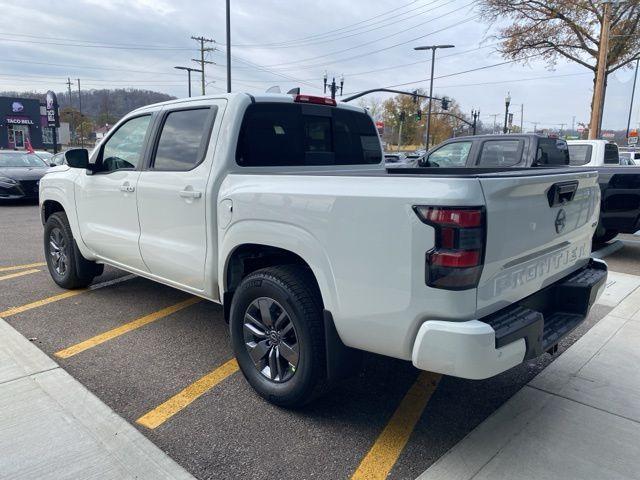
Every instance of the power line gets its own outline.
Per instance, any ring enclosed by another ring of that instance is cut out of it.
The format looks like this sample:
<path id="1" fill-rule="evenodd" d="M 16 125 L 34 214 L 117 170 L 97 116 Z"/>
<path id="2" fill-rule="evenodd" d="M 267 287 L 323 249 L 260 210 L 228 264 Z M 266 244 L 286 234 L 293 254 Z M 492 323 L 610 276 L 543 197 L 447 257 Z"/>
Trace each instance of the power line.
<path id="1" fill-rule="evenodd" d="M 104 45 L 96 45 L 63 43 L 46 41 L 10 39 L 3 39 L 0 41 L 16 43 L 39 44 L 50 46 L 64 46 L 69 47 L 92 48 L 110 49 L 129 50 L 163 51 L 180 51 L 193 50 L 193 48 L 179 47 L 140 47 L 136 46 L 122 47 L 121 46 L 102 44 Z"/>
<path id="2" fill-rule="evenodd" d="M 190 50 L 194 49 L 190 47 L 177 47 L 170 45 L 147 44 L 131 43 L 105 42 L 100 42 L 69 38 L 45 36 L 30 34 L 21 34 L 10 32 L 0 32 L 0 35 L 14 37 L 19 37 L 36 38 L 40 40 L 50 40 L 67 41 L 77 43 L 95 44 L 113 46 L 134 47 L 171 49 Z"/>
<path id="3" fill-rule="evenodd" d="M 232 46 L 237 47 L 267 46 L 278 45 L 285 43 L 297 42 L 325 36 L 347 29 L 354 26 L 363 24 L 375 19 L 397 11 L 412 5 L 416 3 L 419 0 L 414 0 L 399 7 L 397 7 L 374 16 L 343 27 L 325 32 L 321 34 L 316 34 L 308 36 L 281 42 L 266 43 L 258 44 L 232 44 Z"/>
<path id="4" fill-rule="evenodd" d="M 332 57 L 337 54 L 342 53 L 367 46 L 382 40 L 404 33 L 410 29 L 416 28 L 449 15 L 472 5 L 476 0 L 455 9 L 404 30 L 363 43 L 359 45 L 335 51 L 325 54 L 294 61 L 285 62 L 278 64 L 267 65 L 268 68 L 281 67 L 287 65 L 292 65 L 320 58 Z M 463 24 L 481 17 L 479 14 L 434 31 L 391 46 L 351 57 L 330 62 L 327 64 L 337 63 L 359 58 L 407 44 L 443 31 Z M 305 66 L 301 68 L 307 68 L 310 66 Z"/>
<path id="5" fill-rule="evenodd" d="M 232 45 L 235 47 L 247 48 L 266 49 L 300 48 L 334 42 L 348 38 L 372 32 L 413 18 L 430 12 L 436 9 L 457 1 L 458 0 L 450 0 L 427 11 L 415 13 L 415 11 L 425 8 L 442 0 L 432 0 L 432 1 L 418 7 L 402 13 L 395 17 L 378 21 L 368 25 L 362 26 L 332 35 L 328 38 L 311 39 L 304 42 L 294 43 L 284 43 L 275 45 L 271 44 L 261 45 L 262 44 L 246 45 Z M 403 18 L 398 18 L 408 14 L 412 14 Z"/>

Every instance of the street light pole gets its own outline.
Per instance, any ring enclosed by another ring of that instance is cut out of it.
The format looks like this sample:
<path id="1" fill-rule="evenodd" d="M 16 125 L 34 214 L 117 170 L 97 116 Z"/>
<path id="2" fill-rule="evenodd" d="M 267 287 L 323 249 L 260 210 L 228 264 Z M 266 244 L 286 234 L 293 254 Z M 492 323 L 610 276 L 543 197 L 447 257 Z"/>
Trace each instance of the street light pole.
<path id="1" fill-rule="evenodd" d="M 202 72 L 202 70 L 200 69 L 193 68 L 189 67 L 175 66 L 174 68 L 176 69 L 183 70 L 187 71 L 188 77 L 188 97 L 191 97 L 191 72 L 193 71 L 198 72 Z"/>
<path id="2" fill-rule="evenodd" d="M 430 79 L 430 83 L 428 109 L 426 123 L 426 137 L 425 142 L 426 150 L 430 149 L 429 148 L 430 140 L 431 118 L 432 106 L 433 86 L 435 59 L 436 50 L 439 48 L 454 48 L 454 45 L 433 45 L 427 46 L 414 47 L 414 50 L 431 50 L 432 52 L 431 64 Z"/>
<path id="3" fill-rule="evenodd" d="M 326 93 L 328 86 L 331 93 L 331 98 L 335 100 L 337 90 L 340 89 L 340 96 L 343 92 L 344 80 L 344 75 L 341 75 L 340 79 L 340 83 L 339 87 L 336 83 L 335 77 L 333 77 L 332 82 L 328 85 L 328 78 L 326 70 L 323 77 L 324 87 L 324 93 Z"/>
<path id="4" fill-rule="evenodd" d="M 227 85 L 227 93 L 231 93 L 231 43 L 230 20 L 230 0 L 226 0 L 226 39 L 227 47 L 226 51 Z"/>
<path id="5" fill-rule="evenodd" d="M 505 98 L 505 112 L 504 123 L 503 132 L 505 135 L 508 131 L 507 125 L 509 110 L 509 106 L 511 101 L 511 97 L 509 92 L 508 92 L 506 97 Z"/>
<path id="6" fill-rule="evenodd" d="M 638 68 L 640 63 L 640 59 L 637 59 L 636 62 L 635 74 L 634 79 L 632 90 L 631 100 L 629 110 L 628 121 L 626 131 L 626 137 L 628 140 L 629 136 L 630 126 L 632 114 L 634 100 L 636 85 L 638 74 Z"/>

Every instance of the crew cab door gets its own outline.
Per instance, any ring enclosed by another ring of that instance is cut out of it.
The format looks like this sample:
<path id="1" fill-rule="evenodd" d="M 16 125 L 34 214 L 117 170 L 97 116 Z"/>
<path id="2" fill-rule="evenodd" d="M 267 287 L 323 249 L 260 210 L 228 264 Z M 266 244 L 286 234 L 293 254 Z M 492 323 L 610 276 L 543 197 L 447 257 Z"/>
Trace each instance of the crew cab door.
<path id="1" fill-rule="evenodd" d="M 112 262 L 147 272 L 138 247 L 138 239 L 140 232 L 136 199 L 138 179 L 148 143 L 152 114 L 143 114 L 129 119 L 120 125 L 100 147 L 95 157 L 93 172 L 79 175 L 76 184 L 76 207 L 82 241 L 99 256 Z"/>
<path id="2" fill-rule="evenodd" d="M 138 183 L 138 195 L 137 200 L 141 232 L 139 244 L 142 256 L 151 273 L 171 282 L 202 291 L 205 286 L 205 265 L 207 256 L 209 236 L 215 236 L 216 198 L 209 198 L 207 187 L 212 166 L 215 141 L 210 141 L 216 118 L 223 104 L 221 100 L 215 101 L 208 100 L 194 103 L 190 102 L 188 107 L 177 106 L 163 110 L 154 139 L 152 152 L 148 164 L 141 174 Z"/>

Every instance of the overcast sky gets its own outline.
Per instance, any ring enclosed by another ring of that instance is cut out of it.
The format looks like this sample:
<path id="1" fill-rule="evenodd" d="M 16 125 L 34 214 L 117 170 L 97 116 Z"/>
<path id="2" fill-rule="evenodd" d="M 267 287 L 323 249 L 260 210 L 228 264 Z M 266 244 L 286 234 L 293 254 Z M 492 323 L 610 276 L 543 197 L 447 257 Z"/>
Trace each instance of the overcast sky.
<path id="1" fill-rule="evenodd" d="M 345 93 L 407 83 L 398 89 L 427 88 L 428 52 L 415 52 L 412 47 L 433 44 L 455 44 L 455 49 L 440 51 L 436 66 L 435 93 L 456 98 L 465 112 L 480 108 L 484 123 L 493 124 L 493 113 L 502 123 L 505 93 L 511 91 L 515 124 L 520 122 L 520 104 L 524 104 L 525 131 L 538 121 L 538 127 L 570 127 L 572 122 L 588 122 L 592 83 L 591 71 L 576 64 L 559 63 L 553 71 L 537 61 L 529 65 L 509 64 L 467 73 L 460 72 L 504 62 L 492 45 L 491 26 L 480 22 L 471 0 L 326 0 L 320 1 L 231 0 L 233 91 L 261 91 L 278 84 L 284 91 L 297 85 L 310 95 L 322 93 L 322 76 L 326 69 L 330 77 L 345 74 Z M 207 56 L 217 64 L 207 66 L 207 93 L 225 91 L 225 0 L 99 0 L 15 1 L 0 0 L 3 21 L 0 27 L 0 90 L 66 90 L 66 77 L 81 78 L 83 88 L 135 87 L 165 92 L 179 97 L 187 94 L 185 73 L 174 70 L 175 65 L 196 66 L 190 59 L 200 55 L 190 35 L 200 35 L 217 40 L 217 50 Z M 630 69 L 610 77 L 603 128 L 626 128 L 633 76 Z M 637 127 L 640 121 L 640 97 L 636 101 L 631 123 Z M 193 92 L 200 92 L 199 77 L 193 77 Z"/>

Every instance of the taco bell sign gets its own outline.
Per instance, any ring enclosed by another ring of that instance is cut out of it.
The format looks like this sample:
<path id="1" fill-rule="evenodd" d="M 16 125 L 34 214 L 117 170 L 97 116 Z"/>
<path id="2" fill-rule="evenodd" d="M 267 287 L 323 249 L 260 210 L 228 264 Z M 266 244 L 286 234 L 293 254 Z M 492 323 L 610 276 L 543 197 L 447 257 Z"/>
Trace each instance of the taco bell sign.
<path id="1" fill-rule="evenodd" d="M 50 127 L 59 127 L 58 101 L 56 95 L 53 91 L 48 91 L 46 95 L 46 109 L 47 125 Z"/>

